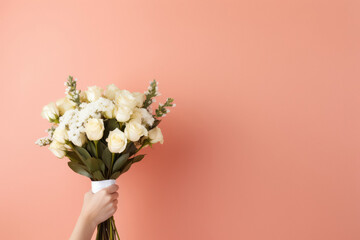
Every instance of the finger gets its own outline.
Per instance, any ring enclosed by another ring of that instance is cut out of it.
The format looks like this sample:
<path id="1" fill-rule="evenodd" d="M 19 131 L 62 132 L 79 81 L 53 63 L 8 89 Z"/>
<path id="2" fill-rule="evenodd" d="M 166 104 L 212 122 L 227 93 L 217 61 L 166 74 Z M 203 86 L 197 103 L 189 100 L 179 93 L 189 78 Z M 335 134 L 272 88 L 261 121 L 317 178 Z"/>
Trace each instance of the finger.
<path id="1" fill-rule="evenodd" d="M 119 185 L 114 184 L 106 188 L 106 191 L 109 193 L 113 193 L 117 191 L 119 187 L 117 186 Z"/>
<path id="2" fill-rule="evenodd" d="M 119 194 L 116 192 L 113 193 L 109 196 L 111 196 L 111 200 L 114 200 L 118 198 Z"/>

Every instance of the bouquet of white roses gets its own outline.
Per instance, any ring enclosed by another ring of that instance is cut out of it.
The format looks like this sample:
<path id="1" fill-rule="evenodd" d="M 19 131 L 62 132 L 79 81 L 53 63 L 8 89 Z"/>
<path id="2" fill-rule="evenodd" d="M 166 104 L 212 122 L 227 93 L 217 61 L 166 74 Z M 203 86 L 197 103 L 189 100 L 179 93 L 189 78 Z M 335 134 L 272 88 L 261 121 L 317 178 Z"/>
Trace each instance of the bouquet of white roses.
<path id="1" fill-rule="evenodd" d="M 158 84 L 155 80 L 151 82 L 147 91 L 143 93 L 121 90 L 113 84 L 107 86 L 106 91 L 96 86 L 88 87 L 87 91 L 76 90 L 76 79 L 70 76 L 65 84 L 66 88 L 65 97 L 49 104 L 44 107 L 41 115 L 53 125 L 47 130 L 48 136 L 38 139 L 35 143 L 41 146 L 49 145 L 49 148 L 57 158 L 67 157 L 69 159 L 68 166 L 75 172 L 91 179 L 92 183 L 92 191 L 95 192 L 113 183 L 122 174 L 129 170 L 132 164 L 143 159 L 145 155 L 138 154 L 139 150 L 144 147 L 158 142 L 163 143 L 163 134 L 158 126 L 161 120 L 169 111 L 168 107 L 174 107 L 173 98 L 167 98 L 165 104 L 159 104 L 154 113 L 150 105 L 155 101 L 155 97 L 161 95 L 158 91 Z M 97 239 L 120 239 L 112 217 L 98 225 Z"/>

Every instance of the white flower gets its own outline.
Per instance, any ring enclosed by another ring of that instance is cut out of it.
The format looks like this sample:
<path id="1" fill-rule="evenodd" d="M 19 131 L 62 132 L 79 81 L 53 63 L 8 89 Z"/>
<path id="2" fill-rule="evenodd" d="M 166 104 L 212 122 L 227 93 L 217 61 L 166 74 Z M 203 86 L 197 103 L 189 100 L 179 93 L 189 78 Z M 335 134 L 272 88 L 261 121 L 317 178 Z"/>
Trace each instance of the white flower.
<path id="1" fill-rule="evenodd" d="M 65 98 L 62 98 L 56 101 L 56 105 L 59 111 L 60 115 L 63 115 L 67 110 L 74 109 L 76 105 L 76 104 L 67 97 L 63 97 Z"/>
<path id="2" fill-rule="evenodd" d="M 114 129 L 116 130 L 110 131 L 108 138 L 106 140 L 108 143 L 108 147 L 111 153 L 120 153 L 124 151 L 126 147 L 127 141 L 125 134 L 120 130 L 118 128 Z"/>
<path id="3" fill-rule="evenodd" d="M 55 130 L 53 134 L 53 139 L 60 143 L 65 144 L 65 142 L 68 138 L 67 130 L 66 129 L 63 125 L 59 125 Z"/>
<path id="4" fill-rule="evenodd" d="M 102 89 L 99 87 L 96 86 L 92 86 L 87 88 L 89 89 L 86 91 L 85 90 L 87 99 L 89 102 L 93 102 L 99 99 L 102 95 L 103 89 Z"/>
<path id="5" fill-rule="evenodd" d="M 111 119 L 115 117 L 115 112 L 114 114 L 115 110 L 115 106 L 113 104 L 112 108 L 109 108 L 109 110 L 103 112 L 104 117 L 108 119 Z"/>
<path id="6" fill-rule="evenodd" d="M 55 140 L 49 145 L 49 150 L 51 150 L 51 151 L 55 156 L 59 158 L 63 158 L 64 157 L 66 153 L 65 150 L 66 150 L 64 144 L 61 143 Z"/>
<path id="7" fill-rule="evenodd" d="M 143 106 L 143 102 L 144 102 L 146 98 L 145 94 L 138 92 L 133 92 L 132 94 L 136 100 L 137 104 L 135 105 L 140 108 Z"/>
<path id="8" fill-rule="evenodd" d="M 97 119 L 91 118 L 93 119 L 90 119 L 86 122 L 85 127 L 86 134 L 89 140 L 90 140 L 94 141 L 99 140 L 103 137 L 104 127 L 103 119 Z"/>
<path id="9" fill-rule="evenodd" d="M 126 126 L 124 132 L 126 136 L 129 140 L 134 142 L 139 140 L 141 136 L 147 136 L 148 134 L 147 129 L 140 123 L 136 121 L 131 121 L 127 123 L 126 122 Z"/>
<path id="10" fill-rule="evenodd" d="M 116 106 L 115 109 L 115 118 L 116 118 L 118 122 L 125 122 L 129 120 L 132 113 L 133 113 L 132 109 L 126 106 Z"/>
<path id="11" fill-rule="evenodd" d="M 110 84 L 109 86 L 108 84 L 106 91 L 105 89 L 104 95 L 107 99 L 112 100 L 114 100 L 117 92 L 120 92 L 120 90 L 116 85 L 112 84 Z"/>
<path id="12" fill-rule="evenodd" d="M 55 103 L 53 102 L 52 102 L 45 106 L 44 106 L 42 111 L 41 116 L 46 119 L 50 122 L 54 122 L 59 116 L 59 111 Z"/>
<path id="13" fill-rule="evenodd" d="M 76 135 L 72 135 L 69 139 L 73 144 L 79 147 L 82 147 L 87 141 L 87 137 L 86 139 L 85 133 L 80 133 Z"/>
<path id="14" fill-rule="evenodd" d="M 160 128 L 158 127 L 154 127 L 156 128 L 150 129 L 148 133 L 150 140 L 151 143 L 155 143 L 160 142 L 162 145 L 164 141 L 163 138 L 163 136 Z"/>
<path id="15" fill-rule="evenodd" d="M 125 106 L 131 109 L 131 110 L 137 105 L 137 101 L 133 95 L 132 94 L 132 93 L 126 90 L 121 90 L 117 92 L 115 98 L 115 103 L 118 107 L 122 107 Z"/>
<path id="16" fill-rule="evenodd" d="M 143 108 L 135 108 L 132 115 L 131 116 L 131 120 L 137 121 L 137 122 L 141 123 L 145 123 L 150 126 L 154 123 L 154 119 L 152 115 L 152 114 L 149 113 L 147 109 Z"/>

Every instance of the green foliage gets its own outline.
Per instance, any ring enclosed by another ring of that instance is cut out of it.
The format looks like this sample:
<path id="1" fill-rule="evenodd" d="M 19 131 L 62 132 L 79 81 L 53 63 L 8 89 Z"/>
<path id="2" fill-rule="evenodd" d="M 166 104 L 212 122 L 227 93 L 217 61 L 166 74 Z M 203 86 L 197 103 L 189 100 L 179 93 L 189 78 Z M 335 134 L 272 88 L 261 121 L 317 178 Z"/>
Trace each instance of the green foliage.
<path id="1" fill-rule="evenodd" d="M 91 173 L 94 173 L 96 171 L 100 171 L 104 173 L 105 171 L 105 167 L 104 162 L 99 159 L 95 158 L 90 158 L 85 161 L 86 166 L 87 166 Z"/>
<path id="2" fill-rule="evenodd" d="M 145 156 L 145 154 L 143 155 L 138 155 L 133 158 L 129 159 L 130 160 L 134 163 L 137 162 L 141 161 Z"/>
<path id="3" fill-rule="evenodd" d="M 120 128 L 120 126 L 117 120 L 115 119 L 109 119 L 104 122 L 105 126 L 105 128 L 103 136 L 102 140 L 103 138 L 104 142 L 107 137 L 108 137 L 109 133 L 117 128 Z"/>
<path id="4" fill-rule="evenodd" d="M 75 146 L 75 151 L 81 159 L 84 164 L 85 162 L 85 160 L 91 158 L 91 156 L 87 150 L 81 147 L 79 147 Z"/>
<path id="5" fill-rule="evenodd" d="M 108 148 L 107 146 L 103 152 L 101 157 L 107 168 L 110 169 L 111 167 L 112 154 L 111 153 L 109 149 Z"/>
<path id="6" fill-rule="evenodd" d="M 71 101 L 72 101 L 78 106 L 80 106 L 81 102 L 80 101 L 80 93 L 81 91 L 76 89 L 77 85 L 76 80 L 71 76 L 69 76 L 67 81 L 66 84 L 67 88 L 66 91 L 69 96 Z"/>
<path id="7" fill-rule="evenodd" d="M 150 85 L 147 92 L 145 94 L 146 98 L 144 102 L 142 107 L 144 108 L 148 108 L 153 102 L 152 98 L 158 96 L 157 87 L 158 89 L 157 85 L 158 85 L 155 79 L 150 83 Z"/>
<path id="8" fill-rule="evenodd" d="M 73 151 L 68 151 L 67 150 L 66 155 L 72 162 L 78 163 L 82 163 L 81 158 Z"/>
<path id="9" fill-rule="evenodd" d="M 113 173 L 117 171 L 125 164 L 129 157 L 129 153 L 125 153 L 121 155 L 115 162 L 113 166 L 112 173 L 113 171 Z"/>
<path id="10" fill-rule="evenodd" d="M 133 162 L 131 161 L 129 161 L 122 170 L 121 173 L 122 174 L 128 171 L 130 168 Z"/>
<path id="11" fill-rule="evenodd" d="M 159 104 L 157 109 L 154 111 L 156 112 L 155 116 L 157 117 L 161 117 L 167 115 L 165 114 L 169 112 L 169 110 L 165 108 L 168 107 L 172 107 L 173 105 L 173 101 L 175 100 L 171 98 L 167 98 L 165 103 L 163 104 Z"/>
<path id="12" fill-rule="evenodd" d="M 111 179 L 116 179 L 121 175 L 121 171 L 119 171 L 114 173 L 113 173 L 110 178 Z"/>
<path id="13" fill-rule="evenodd" d="M 69 161 L 71 162 L 68 162 L 68 165 L 74 172 L 84 176 L 88 177 L 92 179 L 94 177 L 84 168 L 85 167 L 79 164 L 80 163 L 73 162 Z"/>
<path id="14" fill-rule="evenodd" d="M 94 172 L 93 175 L 96 180 L 100 181 L 101 180 L 105 180 L 105 179 L 102 173 L 100 173 L 102 172 L 98 170 Z"/>

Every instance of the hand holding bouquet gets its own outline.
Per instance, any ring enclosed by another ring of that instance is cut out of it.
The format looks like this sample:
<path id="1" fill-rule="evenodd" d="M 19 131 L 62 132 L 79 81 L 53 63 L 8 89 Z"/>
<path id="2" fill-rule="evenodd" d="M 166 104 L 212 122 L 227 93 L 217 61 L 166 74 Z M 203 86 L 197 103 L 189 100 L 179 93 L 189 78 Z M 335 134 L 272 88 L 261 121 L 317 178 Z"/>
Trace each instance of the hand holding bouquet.
<path id="1" fill-rule="evenodd" d="M 108 184 L 114 183 L 119 176 L 129 170 L 131 165 L 142 160 L 145 155 L 137 154 L 142 148 L 158 142 L 163 143 L 163 136 L 161 130 L 158 126 L 162 119 L 169 111 L 168 107 L 175 107 L 172 98 L 168 98 L 164 104 L 159 104 L 153 114 L 151 104 L 155 101 L 155 97 L 160 95 L 158 91 L 158 84 L 155 80 L 150 83 L 148 90 L 144 93 L 121 90 L 113 84 L 107 86 L 106 91 L 96 86 L 88 87 L 87 91 L 76 90 L 76 79 L 70 76 L 65 83 L 66 87 L 65 97 L 49 104 L 44 107 L 41 115 L 53 125 L 47 130 L 48 136 L 37 140 L 36 144 L 43 146 L 49 145 L 49 149 L 59 158 L 67 157 L 69 159 L 68 166 L 75 172 L 91 179 L 92 183 L 104 187 L 103 183 Z M 120 239 L 112 217 L 98 225 L 97 239 Z"/>

